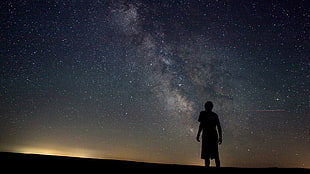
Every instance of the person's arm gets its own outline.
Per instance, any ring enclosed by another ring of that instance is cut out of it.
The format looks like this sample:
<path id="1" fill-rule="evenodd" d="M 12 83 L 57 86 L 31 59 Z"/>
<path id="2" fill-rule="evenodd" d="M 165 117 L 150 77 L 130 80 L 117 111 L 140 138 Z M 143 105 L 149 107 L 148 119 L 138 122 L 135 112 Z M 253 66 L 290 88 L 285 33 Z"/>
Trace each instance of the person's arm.
<path id="1" fill-rule="evenodd" d="M 202 131 L 202 124 L 200 122 L 198 132 L 196 138 L 197 141 L 200 142 L 200 135 Z"/>
<path id="2" fill-rule="evenodd" d="M 221 144 L 222 144 L 222 130 L 221 125 L 218 119 L 217 124 L 217 129 L 219 134 L 219 138 L 218 143 Z"/>

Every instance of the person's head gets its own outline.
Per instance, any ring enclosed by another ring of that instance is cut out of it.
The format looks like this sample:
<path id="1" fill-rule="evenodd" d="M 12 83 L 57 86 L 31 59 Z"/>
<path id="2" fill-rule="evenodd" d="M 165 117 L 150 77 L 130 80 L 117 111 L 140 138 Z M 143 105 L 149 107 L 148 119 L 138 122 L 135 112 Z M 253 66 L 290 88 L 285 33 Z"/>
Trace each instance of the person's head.
<path id="1" fill-rule="evenodd" d="M 207 101 L 204 106 L 206 111 L 212 111 L 213 107 L 213 103 L 211 101 Z"/>

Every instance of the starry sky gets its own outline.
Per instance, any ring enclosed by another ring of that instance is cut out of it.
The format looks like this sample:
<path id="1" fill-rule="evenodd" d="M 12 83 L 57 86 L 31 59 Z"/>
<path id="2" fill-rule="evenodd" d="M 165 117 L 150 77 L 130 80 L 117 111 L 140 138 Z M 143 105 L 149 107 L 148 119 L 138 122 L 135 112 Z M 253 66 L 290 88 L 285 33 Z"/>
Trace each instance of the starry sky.
<path id="1" fill-rule="evenodd" d="M 49 1 L 5 1 L 0 2 L 0 146 L 0 151 L 76 156 L 177 164 L 204 165 L 204 161 L 200 159 L 200 144 L 195 139 L 199 124 L 197 120 L 205 102 L 209 100 L 214 103 L 214 110 L 219 116 L 223 131 L 223 144 L 219 147 L 222 166 L 237 167 L 297 167 L 310 168 L 310 108 L 309 85 L 310 47 L 310 0 L 264 0 L 260 1 L 248 0 L 147 0 Z"/>

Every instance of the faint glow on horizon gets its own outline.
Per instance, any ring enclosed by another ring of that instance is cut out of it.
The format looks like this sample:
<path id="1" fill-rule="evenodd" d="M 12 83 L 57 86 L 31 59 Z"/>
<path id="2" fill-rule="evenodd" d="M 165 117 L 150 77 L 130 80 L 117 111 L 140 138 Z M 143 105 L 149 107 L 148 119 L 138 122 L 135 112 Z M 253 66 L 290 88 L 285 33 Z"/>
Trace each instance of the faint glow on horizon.
<path id="1" fill-rule="evenodd" d="M 13 150 L 15 152 L 27 154 L 37 154 L 44 155 L 63 156 L 73 157 L 90 158 L 97 158 L 102 159 L 102 157 L 97 156 L 95 151 L 87 150 L 89 149 L 75 148 L 67 148 L 63 149 L 55 148 L 32 147 L 18 147 Z"/>
<path id="2" fill-rule="evenodd" d="M 83 158 L 102 159 L 108 159 L 117 160 L 132 161 L 147 162 L 151 163 L 168 164 L 191 165 L 203 165 L 201 160 L 198 158 L 193 159 L 195 160 L 190 160 L 185 162 L 181 162 L 169 163 L 169 160 L 165 161 L 165 160 L 143 159 L 140 155 L 140 158 L 138 154 L 145 156 L 145 154 L 141 153 L 138 151 L 130 151 L 127 149 L 120 149 L 120 153 L 114 154 L 106 152 L 105 154 L 102 150 L 92 150 L 81 148 L 73 148 L 71 147 L 69 148 L 57 146 L 50 147 L 46 146 L 36 146 L 38 147 L 32 146 L 24 146 L 22 147 L 14 147 L 5 151 L 12 152 L 25 154 L 48 155 L 54 156 L 73 157 Z"/>

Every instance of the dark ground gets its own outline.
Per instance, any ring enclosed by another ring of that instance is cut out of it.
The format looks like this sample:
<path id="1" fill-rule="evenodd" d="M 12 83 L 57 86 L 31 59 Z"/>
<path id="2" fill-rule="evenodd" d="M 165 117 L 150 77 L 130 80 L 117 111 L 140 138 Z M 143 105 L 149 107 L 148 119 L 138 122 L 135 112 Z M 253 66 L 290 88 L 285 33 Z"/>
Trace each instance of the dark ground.
<path id="1" fill-rule="evenodd" d="M 229 168 L 231 167 L 213 168 L 205 169 L 204 167 L 198 166 L 182 165 L 164 164 L 148 163 L 128 161 L 101 159 L 82 158 L 74 157 L 54 156 L 46 155 L 26 154 L 16 153 L 0 152 L 0 165 L 2 170 L 10 172 L 10 173 L 15 171 L 22 172 L 38 172 L 42 173 L 51 172 L 58 172 L 63 173 L 67 172 L 71 173 L 76 172 L 99 173 L 112 173 L 119 172 L 117 173 L 143 172 L 143 173 L 148 172 L 152 173 L 157 172 L 165 173 L 169 172 L 173 173 L 180 172 L 216 173 L 233 173 L 238 172 L 238 173 L 261 172 L 270 172 L 274 173 L 291 172 L 298 174 L 301 173 L 310 173 L 310 169 L 294 168 Z"/>

